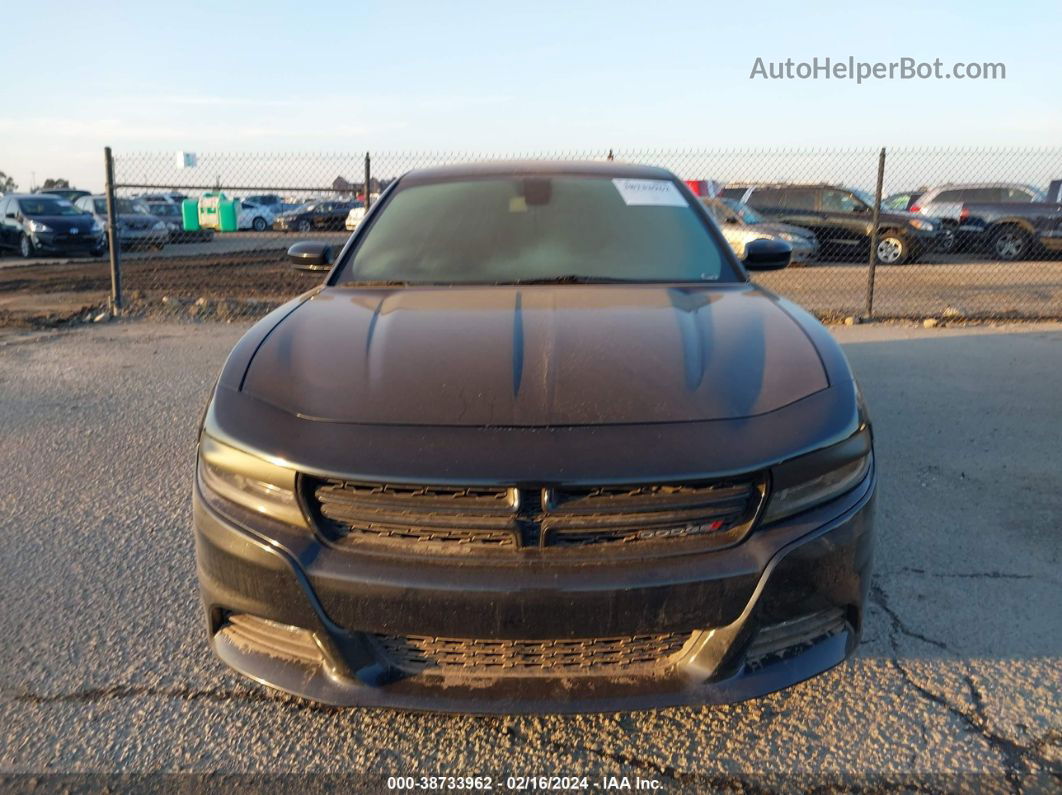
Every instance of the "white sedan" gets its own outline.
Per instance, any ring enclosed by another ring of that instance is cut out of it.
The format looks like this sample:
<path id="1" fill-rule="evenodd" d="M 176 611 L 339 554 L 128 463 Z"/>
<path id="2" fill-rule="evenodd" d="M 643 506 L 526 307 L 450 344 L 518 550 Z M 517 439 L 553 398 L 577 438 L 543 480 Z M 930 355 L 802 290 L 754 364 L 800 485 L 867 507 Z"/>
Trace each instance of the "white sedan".
<path id="1" fill-rule="evenodd" d="M 238 230 L 247 230 L 264 231 L 271 228 L 275 216 L 272 210 L 266 205 L 248 201 L 240 202 L 240 208 L 237 220 Z"/>
<path id="2" fill-rule="evenodd" d="M 366 209 L 364 205 L 359 202 L 359 205 L 351 208 L 344 222 L 345 229 L 352 232 L 358 225 L 364 217 L 366 213 Z"/>

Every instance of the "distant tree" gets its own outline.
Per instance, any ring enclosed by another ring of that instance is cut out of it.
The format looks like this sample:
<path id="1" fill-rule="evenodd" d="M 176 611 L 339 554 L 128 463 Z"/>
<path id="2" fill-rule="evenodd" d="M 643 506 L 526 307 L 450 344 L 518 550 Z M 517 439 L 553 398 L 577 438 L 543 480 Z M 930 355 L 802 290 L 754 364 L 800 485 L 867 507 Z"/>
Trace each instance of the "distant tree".
<path id="1" fill-rule="evenodd" d="M 18 187 L 13 178 L 0 171 L 0 193 L 9 193 L 17 190 Z"/>
<path id="2" fill-rule="evenodd" d="M 61 178 L 47 178 L 41 188 L 42 190 L 57 189 L 66 189 L 70 188 L 68 180 Z"/>

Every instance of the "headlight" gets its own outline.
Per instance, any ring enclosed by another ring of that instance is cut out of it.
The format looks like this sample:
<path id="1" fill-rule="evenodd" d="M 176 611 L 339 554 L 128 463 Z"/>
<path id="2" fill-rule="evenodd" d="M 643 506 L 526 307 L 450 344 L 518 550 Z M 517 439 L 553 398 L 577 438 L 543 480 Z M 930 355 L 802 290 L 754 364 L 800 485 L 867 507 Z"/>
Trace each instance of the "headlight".
<path id="1" fill-rule="evenodd" d="M 931 232 L 935 230 L 935 226 L 932 222 L 920 219 L 913 219 L 909 221 L 911 226 L 922 231 Z"/>
<path id="2" fill-rule="evenodd" d="M 197 471 L 200 485 L 208 501 L 219 500 L 235 503 L 241 507 L 297 526 L 308 527 L 295 493 L 295 471 L 229 446 L 203 434 L 200 441 Z"/>
<path id="3" fill-rule="evenodd" d="M 783 232 L 778 235 L 784 241 L 792 243 L 794 242 L 798 242 L 799 238 L 791 233 Z"/>
<path id="4" fill-rule="evenodd" d="M 99 234 L 103 232 L 103 227 L 97 219 L 92 219 L 90 231 L 95 234 Z"/>
<path id="5" fill-rule="evenodd" d="M 153 225 L 153 229 L 159 231 L 163 231 L 167 229 L 166 224 L 162 221 L 158 221 Z"/>
<path id="6" fill-rule="evenodd" d="M 840 496 L 858 485 L 867 474 L 872 464 L 873 456 L 869 429 L 864 427 L 847 440 L 831 447 L 793 460 L 774 468 L 772 472 L 772 492 L 764 513 L 763 522 L 768 523 L 793 515 Z"/>
<path id="7" fill-rule="evenodd" d="M 30 231 L 34 233 L 45 232 L 51 231 L 50 227 L 46 224 L 35 220 L 30 220 L 28 224 Z"/>

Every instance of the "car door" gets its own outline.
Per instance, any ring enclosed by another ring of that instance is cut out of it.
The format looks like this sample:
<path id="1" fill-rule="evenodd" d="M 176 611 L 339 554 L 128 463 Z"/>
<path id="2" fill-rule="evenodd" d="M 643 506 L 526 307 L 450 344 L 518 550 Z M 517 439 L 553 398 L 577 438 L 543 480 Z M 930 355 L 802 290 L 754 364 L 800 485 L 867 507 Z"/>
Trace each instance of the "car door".
<path id="1" fill-rule="evenodd" d="M 849 191 L 837 188 L 823 188 L 818 191 L 819 208 L 824 237 L 820 237 L 820 244 L 825 238 L 828 254 L 837 257 L 862 256 L 861 249 L 868 245 L 871 217 L 870 208 L 860 199 Z"/>

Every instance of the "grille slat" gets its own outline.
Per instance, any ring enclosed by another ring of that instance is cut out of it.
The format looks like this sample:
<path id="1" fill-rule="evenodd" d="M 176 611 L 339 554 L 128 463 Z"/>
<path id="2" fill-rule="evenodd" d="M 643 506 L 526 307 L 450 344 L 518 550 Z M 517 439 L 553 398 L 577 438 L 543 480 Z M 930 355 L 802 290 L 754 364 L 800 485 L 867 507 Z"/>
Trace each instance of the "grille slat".
<path id="1" fill-rule="evenodd" d="M 540 640 L 495 640 L 440 638 L 425 636 L 399 636 L 378 634 L 371 636 L 384 658 L 394 667 L 408 673 L 475 677 L 528 676 L 597 676 L 647 674 L 669 666 L 691 638 L 689 633 L 664 633 L 624 637 Z"/>
<path id="2" fill-rule="evenodd" d="M 571 489 L 523 489 L 499 487 L 436 487 L 364 483 L 337 479 L 321 480 L 306 478 L 306 492 L 324 533 L 339 543 L 390 545 L 397 551 L 404 546 L 424 552 L 455 553 L 513 551 L 522 548 L 537 548 L 546 551 L 605 545 L 624 547 L 646 543 L 669 543 L 684 540 L 722 546 L 738 540 L 753 522 L 765 490 L 762 478 L 699 484 L 646 485 Z"/>

